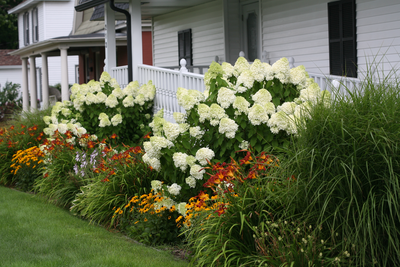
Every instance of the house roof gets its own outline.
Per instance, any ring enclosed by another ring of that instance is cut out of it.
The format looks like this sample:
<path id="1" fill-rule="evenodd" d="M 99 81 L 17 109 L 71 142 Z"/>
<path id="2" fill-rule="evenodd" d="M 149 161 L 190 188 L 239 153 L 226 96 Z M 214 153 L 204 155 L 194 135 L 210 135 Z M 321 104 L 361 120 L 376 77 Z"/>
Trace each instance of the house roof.
<path id="1" fill-rule="evenodd" d="M 181 9 L 198 5 L 212 1 L 210 0 L 148 0 L 141 2 L 141 9 L 142 19 L 151 19 L 152 17 L 172 12 Z M 76 11 L 82 11 L 109 2 L 109 0 L 81 0 L 81 3 L 74 7 Z M 130 0 L 116 0 L 116 2 L 121 3 L 128 3 Z"/>
<path id="2" fill-rule="evenodd" d="M 1 49 L 0 52 L 0 66 L 3 66 L 22 65 L 22 61 L 20 57 L 19 56 L 11 55 L 9 53 L 17 50 L 9 49 Z"/>
<path id="3" fill-rule="evenodd" d="M 91 33 L 93 34 L 75 35 L 63 36 L 45 40 L 30 45 L 19 49 L 12 52 L 9 54 L 21 57 L 28 57 L 32 56 L 36 57 L 40 57 L 41 53 L 45 53 L 49 56 L 60 56 L 60 48 L 68 48 L 68 55 L 78 55 L 82 53 L 82 51 L 90 47 L 105 47 L 105 37 L 104 33 Z M 122 33 L 116 33 L 116 42 L 117 46 L 126 46 L 126 34 Z"/>

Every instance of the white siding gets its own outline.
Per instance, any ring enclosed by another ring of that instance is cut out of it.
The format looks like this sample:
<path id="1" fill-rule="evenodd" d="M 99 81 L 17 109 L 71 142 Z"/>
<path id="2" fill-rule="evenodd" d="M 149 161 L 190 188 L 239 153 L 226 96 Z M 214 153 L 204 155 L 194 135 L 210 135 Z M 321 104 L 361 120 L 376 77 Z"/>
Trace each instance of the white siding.
<path id="1" fill-rule="evenodd" d="M 217 0 L 205 4 L 160 16 L 153 19 L 153 58 L 155 66 L 178 66 L 178 31 L 188 29 L 192 29 L 192 41 L 193 65 L 208 65 L 218 56 L 221 60 L 225 60 L 224 56 L 225 52 L 223 21 L 223 0 Z"/>
<path id="2" fill-rule="evenodd" d="M 282 57 L 295 57 L 295 66 L 304 65 L 309 72 L 316 73 L 329 74 L 329 51 L 327 5 L 330 0 L 306 0 L 302 1 L 286 0 L 263 0 L 263 51 L 269 52 L 269 57 L 272 63 Z M 381 72 L 383 69 L 386 75 L 395 66 L 400 67 L 400 2 L 396 0 L 356 0 L 357 49 L 359 77 L 363 77 L 369 63 L 376 61 L 382 63 L 378 68 Z"/>
<path id="3" fill-rule="evenodd" d="M 23 30 L 23 14 L 25 13 L 19 13 L 18 16 L 18 32 L 19 44 L 19 48 L 20 48 L 24 47 L 24 43 Z"/>
<path id="4" fill-rule="evenodd" d="M 72 1 L 66 2 L 43 2 L 43 6 L 46 12 L 44 15 L 45 31 L 44 39 L 48 39 L 56 37 L 65 36 L 69 35 L 72 30 L 73 19 L 74 5 L 74 1 L 70 0 Z"/>
<path id="5" fill-rule="evenodd" d="M 21 85 L 22 83 L 22 66 L 0 66 L 0 88 L 2 89 L 5 85 L 6 81 L 7 82 L 17 83 Z"/>
<path id="6" fill-rule="evenodd" d="M 44 2 L 42 2 L 37 6 L 38 10 L 38 19 L 39 37 L 39 41 L 41 41 L 45 40 L 45 33 L 46 27 L 44 19 L 45 9 Z"/>
<path id="7" fill-rule="evenodd" d="M 382 77 L 382 70 L 385 76 L 390 72 L 400 68 L 400 2 L 397 0 L 382 0 L 378 1 L 366 0 L 359 0 L 357 3 L 357 35 L 358 57 L 358 65 L 362 73 L 366 70 L 368 65 L 376 67 Z M 364 75 L 360 73 L 360 78 Z M 374 61 L 379 64 L 373 64 Z"/>
<path id="8" fill-rule="evenodd" d="M 328 33 L 327 4 L 328 0 L 306 0 L 302 1 L 284 0 L 262 0 L 262 18 L 263 22 L 262 39 L 263 46 L 262 50 L 267 52 L 271 64 L 283 57 L 293 57 L 295 60 L 295 66 L 304 65 L 309 72 L 329 74 L 329 52 Z"/>

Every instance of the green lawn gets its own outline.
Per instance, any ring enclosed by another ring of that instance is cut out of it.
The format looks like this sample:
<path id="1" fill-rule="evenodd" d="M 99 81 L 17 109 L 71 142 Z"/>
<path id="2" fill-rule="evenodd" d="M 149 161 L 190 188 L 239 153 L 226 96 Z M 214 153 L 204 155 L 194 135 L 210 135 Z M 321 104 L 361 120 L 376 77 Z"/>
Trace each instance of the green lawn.
<path id="1" fill-rule="evenodd" d="M 187 266 L 187 262 L 177 259 L 166 251 L 161 251 L 136 243 L 120 234 L 112 233 L 101 227 L 89 224 L 89 223 L 71 215 L 68 211 L 59 208 L 34 195 L 20 192 L 0 186 L 0 265 L 9 267 L 16 266 L 94 266 L 98 267 L 103 266 L 124 266 L 137 267 L 152 266 L 163 267 L 172 266 L 176 267 Z"/>

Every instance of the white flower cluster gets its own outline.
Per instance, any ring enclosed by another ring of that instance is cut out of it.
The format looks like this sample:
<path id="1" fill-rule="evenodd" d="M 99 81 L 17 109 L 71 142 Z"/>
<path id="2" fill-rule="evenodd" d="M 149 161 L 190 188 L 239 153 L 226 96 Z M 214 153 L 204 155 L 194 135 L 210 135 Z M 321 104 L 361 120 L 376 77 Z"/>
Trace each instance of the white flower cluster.
<path id="1" fill-rule="evenodd" d="M 205 100 L 205 95 L 200 92 L 196 90 L 188 90 L 184 88 L 180 87 L 179 87 L 176 94 L 178 102 L 179 105 L 183 107 L 187 111 L 191 109 L 196 105 Z"/>
<path id="2" fill-rule="evenodd" d="M 225 134 L 227 138 L 234 138 L 237 130 L 238 130 L 238 126 L 234 120 L 227 118 L 222 118 L 219 125 L 219 133 L 224 134 Z"/>

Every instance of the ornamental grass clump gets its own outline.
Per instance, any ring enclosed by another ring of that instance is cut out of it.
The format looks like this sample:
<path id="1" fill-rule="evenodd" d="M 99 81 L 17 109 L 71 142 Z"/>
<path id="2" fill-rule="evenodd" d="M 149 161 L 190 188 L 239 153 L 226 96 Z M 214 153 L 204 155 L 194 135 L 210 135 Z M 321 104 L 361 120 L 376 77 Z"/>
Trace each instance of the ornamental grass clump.
<path id="1" fill-rule="evenodd" d="M 139 143 L 140 138 L 150 131 L 148 125 L 151 120 L 152 114 L 152 108 L 156 90 L 151 81 L 141 86 L 137 81 L 129 83 L 126 88 L 121 89 L 116 80 L 107 73 L 103 72 L 99 82 L 93 80 L 84 85 L 74 84 L 71 88 L 71 92 L 70 101 L 57 102 L 52 108 L 51 115 L 43 118 L 47 125 L 45 132 L 50 138 L 57 129 L 62 135 L 67 131 L 71 131 L 75 137 L 79 137 L 83 134 L 88 133 L 96 135 L 101 140 L 114 134 L 117 136 L 115 143 L 123 143 L 132 145 Z"/>
<path id="2" fill-rule="evenodd" d="M 227 63 L 220 64 L 213 62 L 205 76 L 205 83 L 207 90 L 203 93 L 178 87 L 177 94 L 178 103 L 185 109 L 186 113 L 174 113 L 175 123 L 167 122 L 163 117 L 162 111 L 155 115 L 150 125 L 153 135 L 148 142 L 144 143 L 145 154 L 143 160 L 162 174 L 166 196 L 174 200 L 176 204 L 187 202 L 190 198 L 197 195 L 203 188 L 204 167 L 210 162 L 229 162 L 230 158 L 235 156 L 235 151 L 251 147 L 255 153 L 288 147 L 292 136 L 297 136 L 297 125 L 302 123 L 309 118 L 309 110 L 318 101 L 322 101 L 328 106 L 330 101 L 330 93 L 321 90 L 317 84 L 308 75 L 303 66 L 290 69 L 288 60 L 283 58 L 272 65 L 257 60 L 250 65 L 245 58 L 239 58 L 234 66 Z M 173 192 L 167 188 L 174 188 Z"/>
<path id="3" fill-rule="evenodd" d="M 360 85 L 351 90 L 342 84 L 341 88 L 346 94 L 337 94 L 330 108 L 319 107 L 312 112 L 313 119 L 306 123 L 306 129 L 302 130 L 293 148 L 292 161 L 288 166 L 297 175 L 302 187 L 298 192 L 296 207 L 318 224 L 323 223 L 326 234 L 336 233 L 330 238 L 342 244 L 343 250 L 350 251 L 354 245 L 357 253 L 352 253 L 353 262 L 352 266 L 400 266 L 400 260 L 400 158 L 400 126 L 399 122 L 400 112 L 400 85 L 397 76 L 389 76 L 378 79 L 369 72 Z"/>

